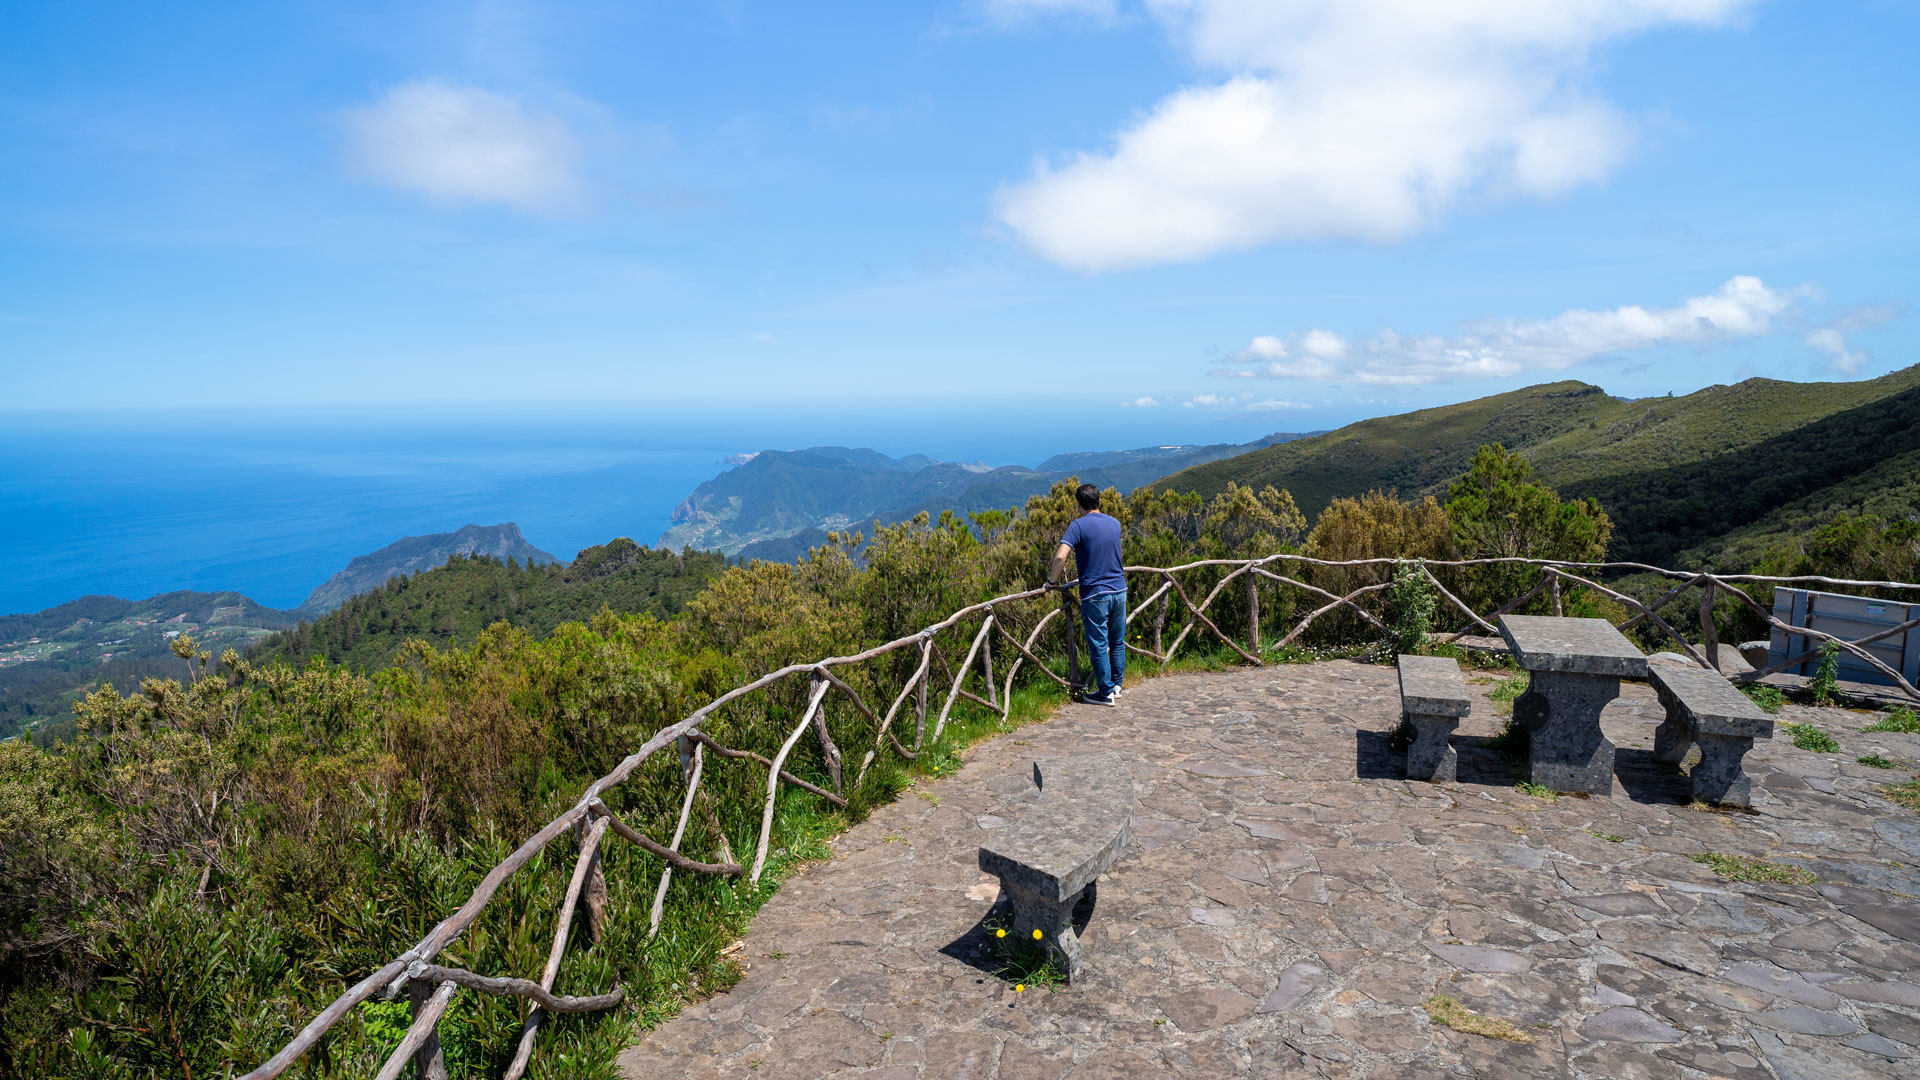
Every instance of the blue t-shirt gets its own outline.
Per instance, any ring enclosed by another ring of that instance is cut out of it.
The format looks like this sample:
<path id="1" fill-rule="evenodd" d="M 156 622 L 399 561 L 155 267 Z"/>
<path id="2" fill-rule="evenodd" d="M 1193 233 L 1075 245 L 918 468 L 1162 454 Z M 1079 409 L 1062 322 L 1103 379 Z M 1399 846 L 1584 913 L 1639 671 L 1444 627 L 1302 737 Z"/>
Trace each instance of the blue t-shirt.
<path id="1" fill-rule="evenodd" d="M 1122 527 L 1116 519 L 1103 513 L 1094 512 L 1083 515 L 1072 522 L 1065 531 L 1062 542 L 1071 546 L 1076 558 L 1079 581 L 1079 594 L 1082 598 L 1114 592 L 1124 592 L 1126 588 L 1122 557 Z"/>

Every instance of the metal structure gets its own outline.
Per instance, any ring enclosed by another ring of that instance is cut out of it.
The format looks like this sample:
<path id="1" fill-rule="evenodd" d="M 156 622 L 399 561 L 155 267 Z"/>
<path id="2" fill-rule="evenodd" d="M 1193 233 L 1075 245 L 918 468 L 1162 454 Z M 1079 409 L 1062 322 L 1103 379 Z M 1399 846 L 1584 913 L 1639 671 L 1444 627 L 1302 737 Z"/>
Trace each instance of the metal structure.
<path id="1" fill-rule="evenodd" d="M 1791 657 L 1812 657 L 1780 670 L 1807 677 L 1816 674 L 1819 648 L 1804 630 L 1811 629 L 1865 642 L 1865 648 L 1887 668 L 1897 672 L 1909 684 L 1920 684 L 1920 627 L 1913 624 L 1920 616 L 1920 602 L 1908 602 L 1786 587 L 1775 589 L 1772 617 L 1775 621 L 1769 644 L 1769 666 Z M 1893 685 L 1894 681 L 1881 669 L 1850 653 L 1837 656 L 1837 678 L 1878 685 Z"/>

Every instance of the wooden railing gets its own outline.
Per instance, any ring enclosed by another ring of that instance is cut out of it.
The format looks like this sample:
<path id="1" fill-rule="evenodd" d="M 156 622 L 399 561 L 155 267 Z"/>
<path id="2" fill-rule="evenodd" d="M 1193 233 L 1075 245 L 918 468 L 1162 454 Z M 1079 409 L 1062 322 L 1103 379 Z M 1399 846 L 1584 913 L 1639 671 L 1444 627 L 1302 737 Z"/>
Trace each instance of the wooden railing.
<path id="1" fill-rule="evenodd" d="M 650 933 L 659 931 L 673 872 L 743 877 L 758 885 L 772 846 L 775 810 L 783 783 L 841 807 L 882 753 L 914 761 L 928 745 L 928 718 L 936 744 L 962 698 L 1007 718 L 1017 675 L 1026 663 L 1062 688 L 1076 683 L 1074 609 L 1063 591 L 1060 606 L 1040 616 L 1023 639 L 1008 629 L 1002 613 L 1049 591 L 1031 588 L 964 607 L 924 629 L 858 653 L 787 666 L 726 692 L 682 720 L 660 730 L 487 873 L 465 903 L 412 947 L 361 979 L 313 1017 L 291 1041 L 242 1080 L 279 1077 L 359 1004 L 409 993 L 414 1022 L 376 1076 L 392 1080 L 412 1061 L 424 1079 L 446 1076 L 435 1032 L 439 1020 L 460 988 L 530 1001 L 506 1080 L 523 1077 L 545 1014 L 613 1009 L 626 999 L 619 985 L 596 996 L 560 996 L 552 992 L 577 908 L 585 899 L 590 927 L 603 920 L 607 889 L 599 854 L 608 831 L 665 862 L 650 912 Z M 1920 701 L 1920 691 L 1864 647 L 1920 625 L 1917 619 L 1856 641 L 1782 623 L 1740 588 L 1744 583 L 1920 590 L 1910 583 L 1676 571 L 1637 563 L 1584 563 L 1512 558 L 1409 562 L 1467 621 L 1444 641 L 1453 642 L 1476 630 L 1497 633 L 1492 620 L 1548 594 L 1548 610 L 1560 615 L 1568 586 L 1589 589 L 1634 611 L 1621 628 L 1649 621 L 1703 667 L 1718 668 L 1713 606 L 1719 593 L 1733 597 L 1774 627 L 1845 650 L 1885 674 L 1907 695 Z M 1296 641 L 1319 619 L 1345 607 L 1375 631 L 1388 629 L 1381 615 L 1359 601 L 1388 588 L 1402 560 L 1388 558 L 1336 561 L 1279 553 L 1260 559 L 1209 559 L 1168 567 L 1132 566 L 1126 572 L 1153 590 L 1129 612 L 1132 625 L 1153 608 L 1151 645 L 1128 641 L 1127 649 L 1169 663 L 1199 629 L 1254 665 Z M 581 835 L 579 854 L 557 916 L 552 946 L 538 980 L 488 976 L 434 962 L 481 914 L 506 881 L 558 837 L 571 830 Z M 723 758 L 752 761 L 766 769 L 766 794 L 750 866 L 735 860 L 710 804 L 702 808 L 722 851 L 720 862 L 698 861 L 679 852 L 698 802 L 708 751 Z M 729 705 L 791 678 L 808 680 L 805 707 L 773 757 L 720 745 L 701 725 Z M 678 756 L 684 791 L 672 836 L 663 844 L 621 821 L 601 798 L 672 743 Z M 1485 616 L 1475 612 L 1433 572 L 1503 565 L 1537 568 L 1539 583 Z M 912 672 L 882 714 L 836 672 L 905 650 L 917 650 Z M 847 783 L 842 752 L 829 731 L 823 702 L 835 692 L 876 726 L 872 742 Z M 1318 603 L 1273 644 L 1263 645 L 1259 612 L 1262 587 L 1293 591 Z M 1645 604 L 1594 579 L 1613 573 L 1649 573 L 1676 580 L 1666 593 Z M 1690 588 L 1699 588 L 1702 648 L 1691 643 L 1659 613 Z M 1208 612 L 1237 580 L 1245 591 L 1245 643 L 1233 639 Z M 1300 579 L 1298 567 L 1372 571 L 1382 578 L 1340 593 Z M 811 729 L 828 773 L 825 787 L 787 770 L 789 756 Z M 1036 652 L 1047 626 L 1064 613 L 1067 676 L 1053 670 Z M 948 667 L 936 648 L 937 635 L 979 622 L 959 666 Z M 1815 657 L 1816 649 L 1762 669 L 1730 675 L 1748 682 Z M 1198 602 L 1179 577 L 1201 571 L 1217 577 Z M 995 681 L 993 658 L 995 634 L 1013 654 L 1002 681 Z M 911 698 L 914 719 L 911 747 L 894 730 Z M 1171 642 L 1163 640 L 1174 601 L 1186 618 Z M 937 712 L 930 699 L 936 659 L 941 663 L 943 692 Z M 984 693 L 968 689 L 970 675 Z"/>

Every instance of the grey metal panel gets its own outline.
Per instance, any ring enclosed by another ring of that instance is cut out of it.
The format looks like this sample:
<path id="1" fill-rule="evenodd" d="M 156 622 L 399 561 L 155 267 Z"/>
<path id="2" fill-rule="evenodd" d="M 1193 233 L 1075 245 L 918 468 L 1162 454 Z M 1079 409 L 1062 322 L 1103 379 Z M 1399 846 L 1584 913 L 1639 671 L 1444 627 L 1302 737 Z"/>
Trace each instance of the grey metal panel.
<path id="1" fill-rule="evenodd" d="M 1772 616 L 1780 622 L 1794 626 L 1793 609 L 1793 595 L 1797 590 L 1775 587 Z M 1791 655 L 1791 642 L 1788 634 L 1777 626 L 1770 628 L 1768 665 L 1781 662 Z"/>
<path id="2" fill-rule="evenodd" d="M 1849 640 L 1858 640 L 1920 616 L 1920 603 L 1796 589 L 1776 588 L 1775 616 L 1795 627 L 1806 627 Z M 1920 631 L 1916 631 L 1863 646 L 1870 654 L 1911 681 L 1920 673 Z M 1836 660 L 1840 676 L 1849 680 L 1877 684 L 1891 683 L 1885 675 L 1850 653 L 1842 652 Z M 1778 662 L 1807 649 L 1812 639 L 1776 629 L 1770 640 L 1770 661 Z M 1809 677 L 1817 672 L 1818 660 L 1808 660 L 1794 667 L 1797 673 Z"/>
<path id="3" fill-rule="evenodd" d="M 1794 626 L 1804 626 L 1808 617 L 1809 599 L 1805 590 L 1790 590 L 1791 604 L 1789 623 Z M 1789 655 L 1800 655 L 1807 651 L 1808 639 L 1803 636 L 1790 636 L 1788 640 Z M 1806 675 L 1806 665 L 1803 661 L 1794 672 L 1798 674 Z"/>

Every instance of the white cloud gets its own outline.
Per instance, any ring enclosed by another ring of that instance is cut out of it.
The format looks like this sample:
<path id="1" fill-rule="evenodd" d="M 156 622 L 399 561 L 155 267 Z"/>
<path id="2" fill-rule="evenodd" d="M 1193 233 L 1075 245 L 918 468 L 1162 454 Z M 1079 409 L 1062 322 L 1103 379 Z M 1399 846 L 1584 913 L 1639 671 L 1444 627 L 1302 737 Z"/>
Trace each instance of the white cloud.
<path id="1" fill-rule="evenodd" d="M 1308 409 L 1313 408 L 1310 404 L 1301 402 L 1275 399 L 1266 399 L 1249 403 L 1245 407 L 1249 412 L 1286 411 Z"/>
<path id="2" fill-rule="evenodd" d="M 1830 323 L 1809 333 L 1805 339 L 1807 345 L 1827 355 L 1831 366 L 1840 372 L 1851 374 L 1860 370 L 1871 358 L 1871 354 L 1863 350 L 1855 350 L 1849 346 L 1846 334 L 1858 330 L 1867 329 L 1904 316 L 1905 306 L 1896 304 L 1859 305 L 1846 309 Z"/>
<path id="3" fill-rule="evenodd" d="M 1037 165 L 1031 178 L 998 192 L 997 217 L 1037 253 L 1064 266 L 1090 271 L 1195 259 L 1287 239 L 1346 238 L 1386 241 L 1414 233 L 1472 194 L 1545 198 L 1612 174 L 1633 143 L 1630 121 L 1581 85 L 1589 51 L 1608 40 L 1660 26 L 1723 23 L 1753 0 L 1147 0 L 1146 5 L 1195 61 L 1228 74 L 1226 82 L 1178 90 L 1116 135 L 1110 148 Z M 995 0 L 1004 7 L 1027 9 L 1060 5 Z"/>
<path id="4" fill-rule="evenodd" d="M 1849 348 L 1844 334 L 1838 329 L 1827 327 L 1814 330 L 1805 339 L 1806 344 L 1828 355 L 1830 364 L 1836 369 L 1845 373 L 1857 372 L 1871 357 L 1863 351 L 1854 351 Z"/>
<path id="5" fill-rule="evenodd" d="M 1123 402 L 1123 406 L 1127 406 L 1141 408 L 1151 408 L 1160 406 L 1161 402 L 1150 396 L 1142 396 L 1129 403 Z"/>
<path id="6" fill-rule="evenodd" d="M 435 80 L 421 80 L 397 86 L 377 102 L 348 112 L 349 160 L 357 171 L 379 183 L 448 203 L 497 203 L 533 210 L 550 209 L 565 201 L 575 188 L 578 151 L 573 135 L 559 118 L 531 111 L 512 100 L 488 91 Z"/>
<path id="7" fill-rule="evenodd" d="M 1338 360 L 1344 358 L 1348 351 L 1348 344 L 1342 336 L 1334 332 L 1318 329 L 1308 330 L 1301 338 L 1300 347 L 1302 352 L 1318 360 Z"/>
<path id="8" fill-rule="evenodd" d="M 1488 377 L 1510 377 L 1537 370 L 1562 370 L 1595 357 L 1671 344 L 1709 345 L 1719 341 L 1770 334 L 1776 318 L 1793 306 L 1796 292 L 1771 289 L 1756 277 L 1738 275 L 1712 294 L 1688 299 L 1672 308 L 1651 309 L 1636 305 L 1604 311 L 1572 310 L 1540 320 L 1491 320 L 1467 324 L 1457 336 L 1403 335 L 1389 329 L 1364 342 L 1350 343 L 1331 331 L 1310 330 L 1296 337 L 1297 358 L 1273 358 L 1272 338 L 1259 338 L 1232 358 L 1240 367 L 1215 372 L 1224 375 L 1262 375 L 1305 380 L 1380 385 L 1409 385 Z"/>

